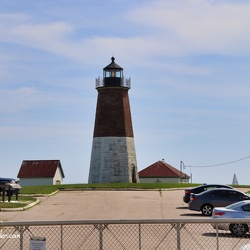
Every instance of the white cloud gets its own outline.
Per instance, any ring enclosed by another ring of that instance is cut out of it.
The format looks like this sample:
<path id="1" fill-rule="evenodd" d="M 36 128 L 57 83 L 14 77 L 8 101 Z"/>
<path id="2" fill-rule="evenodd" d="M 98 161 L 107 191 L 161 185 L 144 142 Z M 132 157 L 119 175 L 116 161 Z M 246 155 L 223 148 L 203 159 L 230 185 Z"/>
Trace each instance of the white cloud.
<path id="1" fill-rule="evenodd" d="M 55 41 L 63 37 L 73 30 L 70 26 L 62 22 L 55 22 L 57 23 L 43 24 L 22 24 L 12 28 L 9 32 L 10 35 L 17 36 L 21 38 L 26 42 L 32 45 L 33 42 L 37 42 L 36 45 L 41 45 L 48 44 L 50 40 Z"/>
<path id="2" fill-rule="evenodd" d="M 29 23 L 21 24 L 17 24 L 6 29 L 2 30 L 1 40 L 13 43 L 15 43 L 43 50 L 61 54 L 65 54 L 64 50 L 69 51 L 70 47 L 65 40 L 65 37 L 73 30 L 70 26 L 62 22 L 55 22 L 57 23 L 41 24 L 35 24 Z"/>
<path id="3" fill-rule="evenodd" d="M 72 104 L 76 106 L 80 103 L 82 106 L 84 102 L 88 102 L 88 99 L 82 101 L 81 99 L 76 97 L 76 94 L 73 98 L 71 93 L 57 91 L 57 92 L 50 91 L 49 89 L 46 91 L 42 91 L 34 87 L 23 87 L 11 90 L 10 89 L 4 90 L 0 90 L 0 113 L 15 113 L 22 112 L 26 110 L 36 109 L 38 107 L 42 108 L 46 108 L 47 112 L 50 113 L 51 108 L 55 108 L 60 109 L 61 105 L 66 105 L 68 110 Z"/>
<path id="4" fill-rule="evenodd" d="M 62 123 L 54 121 L 44 122 L 39 120 L 39 124 L 34 125 L 34 124 L 23 121 L 19 121 L 19 124 L 4 126 L 0 126 L 0 138 L 3 140 L 7 140 L 25 139 L 29 138 L 31 140 L 47 140 L 48 138 L 52 138 L 58 141 L 61 139 L 67 139 L 67 141 L 71 141 L 78 142 L 80 141 L 79 135 L 83 135 L 83 127 L 81 124 L 73 123 L 67 122 L 69 123 Z"/>
<path id="5" fill-rule="evenodd" d="M 167 86 L 171 86 L 173 89 L 180 90 L 180 93 L 183 93 L 191 98 L 198 97 L 204 97 L 215 98 L 218 100 L 230 100 L 235 102 L 235 104 L 240 103 L 249 103 L 250 93 L 250 87 L 248 84 L 244 83 L 236 83 L 235 81 L 227 82 L 221 83 L 223 82 L 218 82 L 214 80 L 208 83 L 206 82 L 203 83 L 201 79 L 201 82 L 196 83 L 181 81 L 179 81 L 177 85 L 176 82 L 167 82 L 166 84 Z"/>
<path id="6" fill-rule="evenodd" d="M 8 113 L 17 112 L 19 111 L 27 108 L 33 106 L 34 103 L 36 99 L 36 97 L 39 93 L 36 88 L 20 87 L 22 88 L 11 90 L 0 90 L 0 112 L 3 113 Z"/>
<path id="7" fill-rule="evenodd" d="M 1 29 L 10 27 L 11 26 L 16 25 L 18 23 L 27 22 L 29 18 L 26 15 L 18 13 L 10 13 L 8 14 L 4 13 L 0 13 L 0 25 Z"/>
<path id="8" fill-rule="evenodd" d="M 121 35 L 116 36 L 112 35 L 94 35 L 94 28 L 92 22 L 92 27 L 93 31 L 92 35 L 88 35 L 83 32 L 75 41 L 71 35 L 78 31 L 75 25 L 61 21 L 38 23 L 29 16 L 18 14 L 0 15 L 0 40 L 6 42 L 14 43 L 60 55 L 73 60 L 87 62 L 91 64 L 96 62 L 97 58 L 101 59 L 112 53 L 121 57 L 126 61 L 131 61 L 131 55 L 137 58 L 136 64 L 146 66 L 150 61 L 150 57 L 171 55 L 204 54 L 212 53 L 217 54 L 250 54 L 249 48 L 250 36 L 248 31 L 250 24 L 250 4 L 238 3 L 240 4 L 220 2 L 219 4 L 212 1 L 203 0 L 173 1 L 162 1 L 151 1 L 147 4 L 141 5 L 130 12 L 123 11 L 130 23 L 127 25 L 132 25 L 131 34 L 128 29 L 125 38 Z M 116 24 L 119 25 L 119 19 Z"/>
<path id="9" fill-rule="evenodd" d="M 112 36 L 94 36 L 88 37 L 82 34 L 83 37 L 77 41 L 72 40 L 70 36 L 77 29 L 70 24 L 60 21 L 48 23 L 37 23 L 30 17 L 21 14 L 15 15 L 0 14 L 1 23 L 0 28 L 0 40 L 24 45 L 58 54 L 77 60 L 87 60 L 91 62 L 90 54 L 94 52 L 100 56 L 109 52 L 120 54 L 125 58 L 127 54 L 138 56 L 143 60 L 148 56 L 156 55 L 196 53 L 235 53 L 240 51 L 245 53 L 249 53 L 248 45 L 250 41 L 250 36 L 248 30 L 250 23 L 250 4 L 232 4 L 227 3 L 215 4 L 211 1 L 202 0 L 196 1 L 153 1 L 146 5 L 141 6 L 126 14 L 133 26 L 130 37 Z M 143 26 L 144 33 L 140 32 Z"/>
<path id="10" fill-rule="evenodd" d="M 144 6 L 132 11 L 128 17 L 134 22 L 146 27 L 150 30 L 154 27 L 155 31 L 156 40 L 160 39 L 162 42 L 161 44 L 162 52 L 174 54 L 179 53 L 188 53 L 192 52 L 201 53 L 225 53 L 232 54 L 241 52 L 242 53 L 250 52 L 249 48 L 250 36 L 248 31 L 250 24 L 250 3 L 241 4 L 227 3 L 215 3 L 211 1 L 204 0 L 194 1 L 190 0 L 188 1 L 154 1 Z M 165 48 L 162 44 L 165 43 Z"/>

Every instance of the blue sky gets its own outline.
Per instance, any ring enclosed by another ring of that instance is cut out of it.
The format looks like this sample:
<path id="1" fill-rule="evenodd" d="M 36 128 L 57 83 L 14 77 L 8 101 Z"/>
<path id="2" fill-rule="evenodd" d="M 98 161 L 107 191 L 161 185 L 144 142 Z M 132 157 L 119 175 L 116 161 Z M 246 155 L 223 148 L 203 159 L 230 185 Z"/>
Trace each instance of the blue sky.
<path id="1" fill-rule="evenodd" d="M 250 72 L 250 1 L 183 0 L 128 0 L 60 0 L 50 1 L 18 0 L 1 0 L 0 5 L 0 142 L 1 177 L 16 177 L 23 160 L 60 159 L 66 176 L 65 183 L 87 183 L 89 168 L 97 95 L 95 88 L 95 78 L 102 75 L 102 69 L 111 62 L 110 57 L 114 56 L 118 64 L 124 68 L 124 75 L 132 79 L 132 86 L 129 92 L 138 167 L 141 170 L 161 159 L 179 169 L 181 160 L 187 167 L 183 170 L 188 174 L 192 173 L 194 183 L 231 183 L 235 173 L 240 184 L 250 184 L 249 175 L 250 158 L 239 160 L 250 156 L 250 132 L 249 128 L 250 92 L 249 78 Z M 234 163 L 211 167 L 206 166 L 222 164 L 233 161 L 238 161 Z"/>

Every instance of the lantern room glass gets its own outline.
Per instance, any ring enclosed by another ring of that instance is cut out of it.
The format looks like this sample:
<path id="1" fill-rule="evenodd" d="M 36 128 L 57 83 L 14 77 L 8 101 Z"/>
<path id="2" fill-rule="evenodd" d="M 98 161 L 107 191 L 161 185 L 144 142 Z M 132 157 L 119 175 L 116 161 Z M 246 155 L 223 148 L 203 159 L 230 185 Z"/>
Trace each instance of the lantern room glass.
<path id="1" fill-rule="evenodd" d="M 122 70 L 113 69 L 109 69 L 104 71 L 104 75 L 105 79 L 107 77 L 115 77 L 122 78 Z"/>

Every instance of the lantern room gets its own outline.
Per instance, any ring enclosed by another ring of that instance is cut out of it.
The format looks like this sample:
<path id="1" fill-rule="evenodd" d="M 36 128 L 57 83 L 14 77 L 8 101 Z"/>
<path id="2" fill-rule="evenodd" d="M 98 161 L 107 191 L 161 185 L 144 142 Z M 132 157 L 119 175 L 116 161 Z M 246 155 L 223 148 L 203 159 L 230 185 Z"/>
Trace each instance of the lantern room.
<path id="1" fill-rule="evenodd" d="M 115 58 L 113 57 L 111 58 L 112 62 L 110 64 L 103 69 L 103 77 L 106 78 L 113 77 L 122 78 L 123 76 L 123 68 L 119 66 L 119 65 L 114 62 L 115 60 Z"/>
<path id="2" fill-rule="evenodd" d="M 105 87 L 121 87 L 130 88 L 130 77 L 129 79 L 125 79 L 123 75 L 123 68 L 119 66 L 119 65 L 115 63 L 115 59 L 113 56 L 111 59 L 111 63 L 103 69 L 103 78 L 101 79 L 100 77 L 96 79 L 96 88 Z"/>

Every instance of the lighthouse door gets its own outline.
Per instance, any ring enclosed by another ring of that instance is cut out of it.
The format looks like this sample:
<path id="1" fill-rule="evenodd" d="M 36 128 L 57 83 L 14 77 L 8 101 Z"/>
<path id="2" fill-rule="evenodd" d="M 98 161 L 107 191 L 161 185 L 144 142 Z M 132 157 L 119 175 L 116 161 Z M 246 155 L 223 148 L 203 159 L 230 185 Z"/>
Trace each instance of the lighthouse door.
<path id="1" fill-rule="evenodd" d="M 132 183 L 137 183 L 136 172 L 135 166 L 133 165 L 132 164 L 131 170 L 132 174 L 131 172 L 132 176 L 131 174 L 132 178 Z"/>

